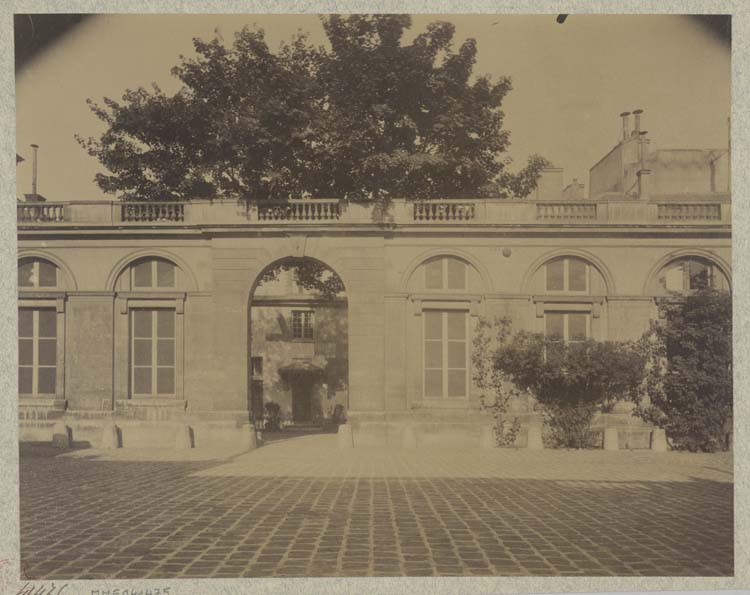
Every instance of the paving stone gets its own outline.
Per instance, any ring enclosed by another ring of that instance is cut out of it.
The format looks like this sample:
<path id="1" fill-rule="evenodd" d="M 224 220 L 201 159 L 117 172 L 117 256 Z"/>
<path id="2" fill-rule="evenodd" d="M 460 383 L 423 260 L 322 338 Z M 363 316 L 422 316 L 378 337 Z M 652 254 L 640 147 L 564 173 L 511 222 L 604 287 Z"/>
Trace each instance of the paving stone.
<path id="1" fill-rule="evenodd" d="M 29 576 L 48 580 L 193 577 L 506 575 L 573 576 L 727 576 L 733 574 L 733 486 L 727 458 L 675 453 L 524 453 L 488 453 L 487 460 L 504 459 L 492 467 L 463 453 L 401 454 L 379 460 L 379 474 L 350 462 L 381 456 L 337 452 L 335 458 L 346 473 L 333 475 L 328 456 L 309 460 L 298 476 L 283 476 L 284 461 L 269 448 L 227 462 L 154 462 L 85 460 L 75 458 L 27 455 L 21 456 L 21 553 Z"/>

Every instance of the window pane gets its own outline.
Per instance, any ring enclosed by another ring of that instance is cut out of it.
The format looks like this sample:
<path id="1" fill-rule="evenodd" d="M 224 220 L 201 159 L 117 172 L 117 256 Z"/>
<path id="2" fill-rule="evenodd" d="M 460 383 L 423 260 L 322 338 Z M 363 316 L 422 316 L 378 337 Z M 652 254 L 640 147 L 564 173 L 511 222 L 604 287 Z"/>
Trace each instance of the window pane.
<path id="1" fill-rule="evenodd" d="M 448 329 L 448 339 L 465 339 L 466 335 L 466 314 L 463 312 L 447 312 L 448 323 L 447 321 Z"/>
<path id="2" fill-rule="evenodd" d="M 680 292 L 684 290 L 683 264 L 678 264 L 666 270 L 664 278 L 664 286 L 669 291 L 676 291 Z"/>
<path id="3" fill-rule="evenodd" d="M 303 315 L 303 334 L 304 338 L 309 339 L 313 338 L 313 312 L 304 312 Z"/>
<path id="4" fill-rule="evenodd" d="M 133 310 L 133 331 L 134 337 L 140 337 L 151 338 L 152 334 L 152 312 L 149 310 Z"/>
<path id="5" fill-rule="evenodd" d="M 689 261 L 687 264 L 689 268 L 689 286 L 691 290 L 704 289 L 710 287 L 710 269 L 707 264 L 699 261 Z"/>
<path id="6" fill-rule="evenodd" d="M 425 289 L 443 289 L 443 260 L 439 258 L 425 264 Z"/>
<path id="7" fill-rule="evenodd" d="M 40 339 L 38 345 L 39 352 L 38 355 L 38 365 L 56 365 L 56 339 Z"/>
<path id="8" fill-rule="evenodd" d="M 559 259 L 546 263 L 546 289 L 550 291 L 555 290 L 564 290 L 564 259 Z"/>
<path id="9" fill-rule="evenodd" d="M 40 367 L 38 370 L 38 392 L 41 394 L 54 394 L 56 389 L 56 367 Z"/>
<path id="10" fill-rule="evenodd" d="M 19 375 L 19 390 L 18 388 L 20 394 L 31 394 L 33 389 L 32 382 L 33 368 L 29 367 L 19 367 L 18 371 Z"/>
<path id="11" fill-rule="evenodd" d="M 466 396 L 466 370 L 448 370 L 448 397 L 462 397 Z"/>
<path id="12" fill-rule="evenodd" d="M 174 338 L 175 334 L 175 314 L 174 310 L 165 309 L 157 310 L 157 336 L 161 338 Z"/>
<path id="13" fill-rule="evenodd" d="M 152 363 L 152 343 L 150 339 L 134 339 L 133 348 L 133 363 L 137 366 L 150 366 Z"/>
<path id="14" fill-rule="evenodd" d="M 442 313 L 437 311 L 426 311 L 422 313 L 425 318 L 425 339 L 440 339 L 442 336 Z"/>
<path id="15" fill-rule="evenodd" d="M 19 365 L 33 365 L 33 339 L 19 339 Z"/>
<path id="16" fill-rule="evenodd" d="M 448 258 L 448 289 L 466 289 L 466 266 L 464 262 L 455 258 Z"/>
<path id="17" fill-rule="evenodd" d="M 171 366 L 174 365 L 175 356 L 174 358 L 175 345 L 173 339 L 159 339 L 157 347 L 157 365 L 167 365 Z"/>
<path id="18" fill-rule="evenodd" d="M 443 397 L 443 377 L 442 370 L 425 370 L 425 397 Z"/>
<path id="19" fill-rule="evenodd" d="M 157 368 L 157 394 L 174 394 L 174 368 L 171 367 Z"/>
<path id="20" fill-rule="evenodd" d="M 466 343 L 463 341 L 448 341 L 448 368 L 466 368 Z"/>
<path id="21" fill-rule="evenodd" d="M 442 343 L 439 341 L 425 341 L 425 368 L 434 368 L 438 369 L 442 368 Z"/>
<path id="22" fill-rule="evenodd" d="M 572 291 L 584 291 L 587 289 L 586 284 L 586 272 L 587 266 L 585 262 L 579 259 L 568 259 L 569 277 L 569 285 L 568 289 Z"/>
<path id="23" fill-rule="evenodd" d="M 38 261 L 39 269 L 39 287 L 55 287 L 57 284 L 57 269 L 53 264 L 42 261 Z"/>
<path id="24" fill-rule="evenodd" d="M 301 312 L 297 311 L 292 311 L 292 330 L 293 338 L 302 338 L 302 321 Z"/>
<path id="25" fill-rule="evenodd" d="M 18 265 L 18 287 L 34 287 L 33 270 L 33 262 L 28 261 Z"/>
<path id="26" fill-rule="evenodd" d="M 157 283 L 158 287 L 175 287 L 175 268 L 173 264 L 166 261 L 159 260 L 156 261 L 157 271 Z"/>
<path id="27" fill-rule="evenodd" d="M 588 315 L 585 314 L 572 313 L 568 315 L 568 332 L 570 341 L 581 341 L 586 339 L 587 335 L 587 321 Z"/>
<path id="28" fill-rule="evenodd" d="M 145 261 L 135 265 L 133 268 L 133 282 L 135 287 L 152 287 L 152 269 L 153 261 Z"/>
<path id="29" fill-rule="evenodd" d="M 134 394 L 151 394 L 151 367 L 144 367 L 142 368 L 134 368 Z"/>
<path id="30" fill-rule="evenodd" d="M 19 309 L 19 337 L 33 337 L 33 311 L 30 309 Z"/>
<path id="31" fill-rule="evenodd" d="M 57 323 L 56 312 L 52 309 L 41 309 L 38 314 L 39 320 L 39 336 L 49 338 L 56 337 Z"/>
<path id="32" fill-rule="evenodd" d="M 560 313 L 545 313 L 545 332 L 546 336 L 552 339 L 564 339 L 564 315 Z"/>

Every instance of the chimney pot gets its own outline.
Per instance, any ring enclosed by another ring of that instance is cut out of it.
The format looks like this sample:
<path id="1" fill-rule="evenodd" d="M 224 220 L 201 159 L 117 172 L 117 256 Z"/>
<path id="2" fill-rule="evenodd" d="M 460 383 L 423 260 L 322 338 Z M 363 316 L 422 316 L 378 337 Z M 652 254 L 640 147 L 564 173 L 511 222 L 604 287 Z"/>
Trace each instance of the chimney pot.
<path id="1" fill-rule="evenodd" d="M 634 135 L 637 136 L 640 134 L 641 116 L 643 109 L 637 109 L 632 112 L 635 116 L 634 131 Z"/>

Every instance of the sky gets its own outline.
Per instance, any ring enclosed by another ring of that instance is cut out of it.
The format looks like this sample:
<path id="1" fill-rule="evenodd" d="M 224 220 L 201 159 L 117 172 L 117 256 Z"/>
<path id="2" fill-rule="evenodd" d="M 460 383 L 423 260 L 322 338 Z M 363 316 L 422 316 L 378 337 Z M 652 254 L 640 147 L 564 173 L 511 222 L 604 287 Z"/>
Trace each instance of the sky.
<path id="1" fill-rule="evenodd" d="M 616 144 L 621 134 L 620 112 L 643 108 L 642 124 L 655 148 L 727 148 L 731 90 L 730 47 L 690 17 L 670 15 L 571 15 L 560 25 L 554 15 L 483 15 L 414 15 L 411 36 L 421 32 L 430 21 L 447 20 L 456 24 L 455 47 L 468 37 L 477 39 L 478 53 L 475 74 L 512 77 L 513 89 L 504 101 L 505 125 L 511 133 L 512 170 L 522 167 L 529 155 L 539 153 L 564 170 L 565 185 L 576 178 L 588 186 L 588 170 Z M 89 110 L 85 99 L 120 98 L 125 90 L 157 83 L 167 94 L 177 91 L 180 83 L 169 72 L 182 55 L 193 56 L 192 38 L 210 39 L 218 34 L 230 45 L 234 32 L 246 25 L 263 27 L 271 49 L 300 29 L 309 33 L 311 42 L 324 45 L 326 41 L 317 15 L 97 15 L 70 30 L 24 65 L 16 74 L 16 152 L 27 159 L 17 166 L 17 195 L 31 192 L 31 143 L 39 144 L 38 192 L 51 201 L 112 200 L 92 180 L 102 166 L 79 146 L 73 135 L 99 137 L 104 126 Z"/>

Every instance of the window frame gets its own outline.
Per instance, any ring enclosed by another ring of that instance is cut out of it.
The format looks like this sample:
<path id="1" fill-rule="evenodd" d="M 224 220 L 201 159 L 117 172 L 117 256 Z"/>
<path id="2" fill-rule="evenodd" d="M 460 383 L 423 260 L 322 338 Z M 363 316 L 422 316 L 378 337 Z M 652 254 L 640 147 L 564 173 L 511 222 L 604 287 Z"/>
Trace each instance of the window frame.
<path id="1" fill-rule="evenodd" d="M 128 372 L 129 382 L 129 395 L 131 399 L 175 399 L 178 393 L 177 378 L 178 357 L 177 326 L 178 321 L 176 308 L 166 305 L 151 307 L 132 307 L 128 309 L 129 327 L 129 348 L 128 352 L 129 360 Z M 145 339 L 145 337 L 135 337 L 135 313 L 145 311 L 151 313 L 151 334 L 149 338 L 151 346 L 151 361 L 149 366 L 135 365 L 135 347 L 136 339 Z M 135 388 L 135 368 L 147 368 L 151 368 L 151 393 L 136 393 Z M 158 364 L 158 344 L 160 339 L 171 339 L 173 343 L 173 365 L 167 366 Z M 158 337 L 158 311 L 168 311 L 172 313 L 173 319 L 173 333 L 171 337 Z M 160 368 L 171 368 L 173 389 L 172 393 L 158 393 L 158 372 Z"/>
<path id="2" fill-rule="evenodd" d="M 129 289 L 134 292 L 141 291 L 175 291 L 179 285 L 178 277 L 180 269 L 175 263 L 166 258 L 154 256 L 138 259 L 128 266 L 128 275 Z M 173 284 L 167 286 L 158 284 L 158 265 L 160 262 L 165 263 L 171 266 L 173 273 Z M 145 264 L 149 264 L 151 285 L 136 285 L 136 268 Z"/>
<path id="3" fill-rule="evenodd" d="M 553 309 L 546 309 L 544 312 L 544 318 L 543 322 L 545 339 L 551 340 L 554 342 L 562 342 L 566 344 L 575 343 L 581 343 L 592 338 L 591 332 L 592 322 L 592 312 L 587 310 Z M 574 340 L 570 338 L 569 323 L 569 315 L 584 315 L 586 322 L 586 334 L 584 340 Z M 549 315 L 559 315 L 563 316 L 563 337 L 556 341 L 547 334 L 547 320 Z"/>
<path id="4" fill-rule="evenodd" d="M 65 395 L 65 298 L 63 293 L 55 292 L 48 296 L 44 295 L 40 296 L 38 291 L 26 296 L 20 294 L 17 304 L 17 316 L 20 316 L 20 309 L 44 310 L 53 310 L 55 314 L 56 335 L 55 388 L 55 393 L 22 393 L 18 391 L 19 399 L 45 399 L 64 400 Z M 20 335 L 17 335 L 16 347 L 19 348 Z M 21 363 L 17 362 L 17 373 Z"/>
<path id="5" fill-rule="evenodd" d="M 451 255 L 443 255 L 428 259 L 423 263 L 422 268 L 424 269 L 423 276 L 423 289 L 428 292 L 435 291 L 457 291 L 461 292 L 468 291 L 468 272 L 469 266 L 467 262 L 459 257 Z M 449 261 L 453 260 L 459 262 L 463 268 L 463 287 L 453 288 L 449 287 Z M 433 287 L 428 287 L 428 267 L 438 260 L 441 264 L 441 285 L 439 288 Z"/>
<path id="6" fill-rule="evenodd" d="M 54 291 L 60 287 L 60 268 L 53 262 L 47 259 L 32 256 L 20 257 L 17 262 L 17 266 L 19 273 L 22 265 L 30 263 L 33 266 L 32 279 L 36 279 L 36 284 L 30 285 L 22 285 L 18 282 L 18 287 L 19 291 Z M 40 285 L 41 276 L 40 271 L 40 264 L 43 263 L 53 268 L 55 275 L 55 285 Z"/>
<path id="7" fill-rule="evenodd" d="M 467 401 L 471 393 L 470 355 L 471 341 L 471 313 L 469 308 L 452 308 L 431 307 L 423 309 L 421 313 L 422 323 L 422 343 L 421 380 L 422 388 L 421 395 L 423 400 L 430 402 Z M 427 351 L 426 347 L 427 341 L 435 341 L 435 339 L 427 339 L 427 313 L 436 312 L 441 315 L 441 362 L 442 380 L 442 396 L 427 395 L 427 370 L 435 370 L 439 368 L 427 368 Z M 464 324 L 464 336 L 463 340 L 465 356 L 464 360 L 465 368 L 453 368 L 449 367 L 449 352 L 448 345 L 451 340 L 448 336 L 448 317 L 449 313 L 458 313 L 463 316 Z M 464 394 L 459 396 L 449 396 L 449 370 L 464 370 Z"/>
<path id="8" fill-rule="evenodd" d="M 315 311 L 312 309 L 293 309 L 291 312 L 290 326 L 292 331 L 292 338 L 294 341 L 307 342 L 315 340 Z M 295 324 L 295 319 L 298 314 L 300 319 L 299 328 L 299 335 L 298 337 Z"/>
<path id="9" fill-rule="evenodd" d="M 19 334 L 18 338 L 19 356 L 18 364 L 19 384 L 18 394 L 22 397 L 30 397 L 49 398 L 58 395 L 58 370 L 59 366 L 58 355 L 60 338 L 58 334 L 56 306 L 32 307 L 19 304 Z M 55 361 L 53 365 L 39 363 L 40 340 L 46 340 L 55 339 Z M 54 315 L 55 337 L 46 336 L 41 337 L 39 320 L 41 311 L 49 311 Z M 53 367 L 55 385 L 53 392 L 39 392 L 39 372 L 41 368 L 48 369 Z M 20 336 L 20 310 L 29 310 L 32 316 L 32 327 L 31 336 Z M 31 340 L 32 344 L 31 352 L 32 360 L 31 366 L 20 362 L 20 340 Z M 21 368 L 30 368 L 32 373 L 31 380 L 31 392 L 20 392 L 20 374 Z"/>
<path id="10" fill-rule="evenodd" d="M 544 263 L 544 287 L 546 293 L 551 294 L 590 295 L 591 291 L 591 270 L 592 266 L 588 261 L 583 258 L 575 256 L 563 256 L 553 258 Z M 576 290 L 570 289 L 570 261 L 580 261 L 585 267 L 585 288 L 582 290 Z M 551 264 L 559 261 L 563 262 L 563 289 L 549 289 L 548 284 L 547 268 Z"/>
<path id="11" fill-rule="evenodd" d="M 174 292 L 163 294 L 134 293 L 124 292 L 118 294 L 116 302 L 118 315 L 115 326 L 115 346 L 114 393 L 115 407 L 122 407 L 124 403 L 136 403 L 145 405 L 184 400 L 184 361 L 185 345 L 184 312 L 186 296 L 185 292 Z M 175 391 L 173 395 L 140 396 L 132 394 L 131 387 L 131 310 L 144 308 L 165 309 L 175 309 Z"/>

